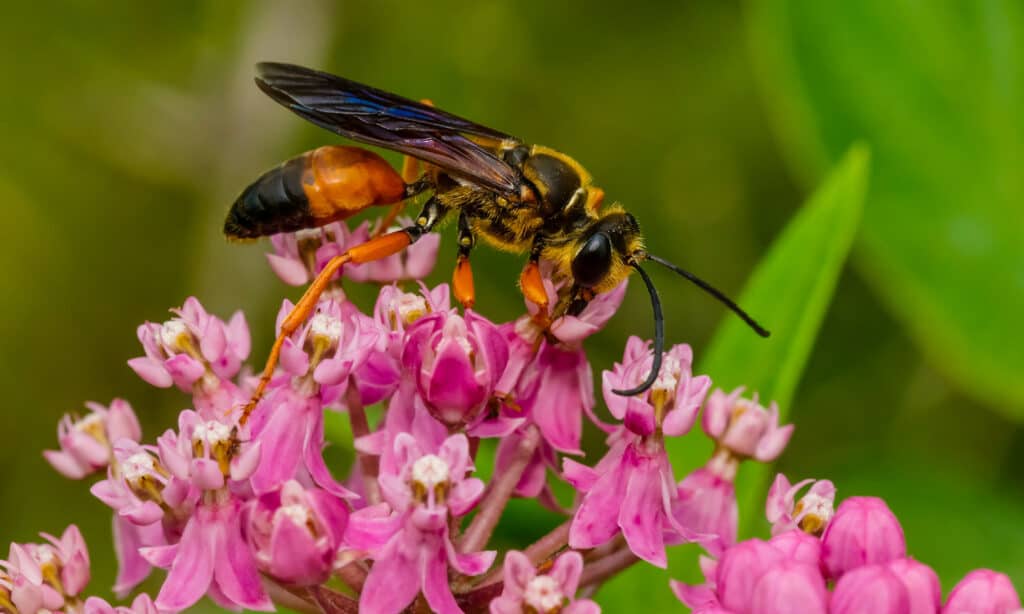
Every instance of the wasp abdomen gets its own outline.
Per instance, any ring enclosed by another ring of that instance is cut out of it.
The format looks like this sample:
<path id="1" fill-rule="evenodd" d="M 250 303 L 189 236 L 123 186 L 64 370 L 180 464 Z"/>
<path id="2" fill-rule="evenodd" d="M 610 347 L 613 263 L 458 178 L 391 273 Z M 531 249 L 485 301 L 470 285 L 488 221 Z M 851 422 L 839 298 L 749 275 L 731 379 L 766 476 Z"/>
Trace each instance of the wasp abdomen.
<path id="1" fill-rule="evenodd" d="M 231 238 L 245 239 L 314 227 L 350 217 L 369 206 L 396 203 L 404 197 L 405 185 L 398 173 L 379 155 L 357 147 L 325 146 L 301 155 L 264 174 L 238 197 L 228 214 L 224 228 L 225 234 Z"/>

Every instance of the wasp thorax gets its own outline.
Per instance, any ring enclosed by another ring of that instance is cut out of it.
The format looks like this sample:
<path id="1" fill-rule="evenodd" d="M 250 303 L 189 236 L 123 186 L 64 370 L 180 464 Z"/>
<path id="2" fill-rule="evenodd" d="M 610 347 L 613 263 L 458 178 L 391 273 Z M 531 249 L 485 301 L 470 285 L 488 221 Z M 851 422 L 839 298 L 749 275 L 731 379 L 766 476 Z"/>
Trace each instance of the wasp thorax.
<path id="1" fill-rule="evenodd" d="M 558 582 L 553 578 L 547 575 L 538 575 L 529 581 L 523 593 L 524 612 L 543 614 L 555 614 L 560 611 L 566 598 Z"/>
<path id="2" fill-rule="evenodd" d="M 420 503 L 429 502 L 431 493 L 433 496 L 433 503 L 444 503 L 450 481 L 450 469 L 448 463 L 438 456 L 431 454 L 427 454 L 413 463 L 411 470 L 410 480 L 415 499 Z"/>

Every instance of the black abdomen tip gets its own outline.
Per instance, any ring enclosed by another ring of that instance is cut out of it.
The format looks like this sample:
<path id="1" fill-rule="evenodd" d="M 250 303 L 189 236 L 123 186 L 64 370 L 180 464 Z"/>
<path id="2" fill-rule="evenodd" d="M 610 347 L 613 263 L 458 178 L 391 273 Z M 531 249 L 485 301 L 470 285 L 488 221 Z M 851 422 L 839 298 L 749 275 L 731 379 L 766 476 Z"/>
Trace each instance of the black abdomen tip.
<path id="1" fill-rule="evenodd" d="M 267 172 L 244 190 L 236 200 L 229 211 L 224 224 L 224 233 L 229 239 L 250 239 L 317 226 L 309 210 L 309 203 L 302 185 L 302 177 L 308 161 L 308 154 L 303 154 L 284 163 L 278 167 Z"/>

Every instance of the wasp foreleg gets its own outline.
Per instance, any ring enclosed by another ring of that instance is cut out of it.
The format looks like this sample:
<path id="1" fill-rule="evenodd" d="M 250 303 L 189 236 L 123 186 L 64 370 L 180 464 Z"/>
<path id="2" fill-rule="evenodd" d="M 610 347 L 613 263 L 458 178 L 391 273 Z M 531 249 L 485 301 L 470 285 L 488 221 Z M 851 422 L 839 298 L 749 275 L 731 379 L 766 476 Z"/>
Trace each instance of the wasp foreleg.
<path id="1" fill-rule="evenodd" d="M 470 253 L 475 244 L 475 238 L 472 232 L 468 218 L 465 212 L 460 212 L 458 227 L 458 254 L 457 263 L 453 275 L 453 289 L 456 299 L 467 309 L 472 308 L 475 303 L 475 290 L 472 271 L 469 259 Z"/>

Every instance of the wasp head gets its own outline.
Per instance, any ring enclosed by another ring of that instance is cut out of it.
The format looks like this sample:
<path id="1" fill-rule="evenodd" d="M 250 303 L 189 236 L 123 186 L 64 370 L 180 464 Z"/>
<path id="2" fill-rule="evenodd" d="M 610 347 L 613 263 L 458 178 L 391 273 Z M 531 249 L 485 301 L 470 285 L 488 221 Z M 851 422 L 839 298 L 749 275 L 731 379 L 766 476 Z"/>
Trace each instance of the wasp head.
<path id="1" fill-rule="evenodd" d="M 587 289 L 596 294 L 606 292 L 616 287 L 630 274 L 638 256 L 643 253 L 643 242 L 639 227 L 635 219 L 631 214 L 616 208 L 612 209 L 591 223 L 580 236 L 571 263 L 571 269 L 573 280 L 578 287 Z"/>

